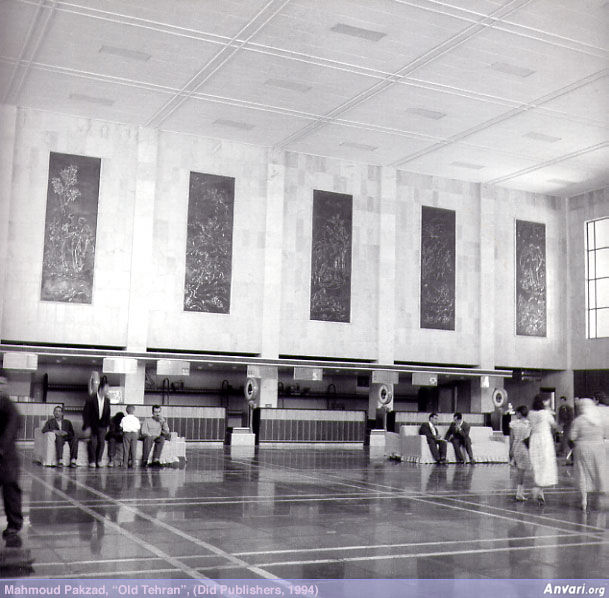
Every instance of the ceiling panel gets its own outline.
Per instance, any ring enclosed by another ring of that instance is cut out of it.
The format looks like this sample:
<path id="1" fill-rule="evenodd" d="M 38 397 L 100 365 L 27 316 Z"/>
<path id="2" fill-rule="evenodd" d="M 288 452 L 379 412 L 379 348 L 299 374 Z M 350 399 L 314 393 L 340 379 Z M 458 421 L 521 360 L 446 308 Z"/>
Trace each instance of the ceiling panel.
<path id="1" fill-rule="evenodd" d="M 181 0 L 168 4 L 167 0 L 78 0 L 78 2 L 62 5 L 61 10 L 68 12 L 86 12 L 90 15 L 124 22 L 126 17 L 134 17 L 140 25 L 150 27 L 173 27 L 183 29 L 186 35 L 190 31 L 210 31 L 219 36 L 233 37 L 267 4 L 268 0 Z"/>
<path id="2" fill-rule="evenodd" d="M 425 136 L 431 140 L 440 140 L 445 139 L 459 132 L 499 116 L 510 109 L 509 105 L 472 99 L 461 95 L 422 88 L 414 85 L 399 84 L 393 86 L 345 114 L 344 117 L 350 120 L 372 123 L 381 126 L 394 128 Z"/>
<path id="3" fill-rule="evenodd" d="M 404 170 L 476 182 L 484 182 L 508 175 L 514 172 L 533 166 L 536 162 L 521 156 L 507 154 L 497 150 L 472 147 L 462 144 L 454 144 L 439 149 L 434 152 L 408 162 L 399 168 Z"/>
<path id="4" fill-rule="evenodd" d="M 501 96 L 514 101 L 529 102 L 560 90 L 566 86 L 608 67 L 608 62 L 602 58 L 584 55 L 573 50 L 491 29 L 482 33 L 433 62 L 417 71 L 417 77 L 457 88 L 495 96 Z"/>
<path id="5" fill-rule="evenodd" d="M 293 117 L 271 113 L 261 110 L 231 106 L 221 102 L 213 102 L 196 99 L 189 99 L 165 121 L 163 128 L 167 130 L 182 132 L 217 138 L 222 138 L 267 146 L 271 146 L 278 142 L 286 133 L 303 126 L 307 121 Z"/>
<path id="6" fill-rule="evenodd" d="M 316 153 L 321 155 L 338 157 L 348 160 L 373 164 L 389 164 L 396 152 L 412 153 L 426 147 L 427 143 L 410 137 L 345 126 L 331 125 L 311 134 L 304 140 L 289 144 L 286 149 L 308 153 Z"/>
<path id="7" fill-rule="evenodd" d="M 529 28 L 532 32 L 544 31 L 594 47 L 603 48 L 609 52 L 609 39 L 607 35 L 609 28 L 609 8 L 606 0 L 536 0 L 514 14 L 507 20 Z"/>
<path id="8" fill-rule="evenodd" d="M 423 53 L 442 43 L 445 39 L 463 29 L 467 23 L 441 13 L 421 10 L 405 4 L 385 0 L 374 2 L 362 0 L 333 0 L 327 3 L 316 0 L 295 0 L 254 39 L 256 43 L 279 47 L 292 51 L 388 72 L 393 72 L 403 67 Z M 362 30 L 383 34 L 382 38 L 377 41 L 364 38 L 365 34 Z M 331 30 L 338 24 L 348 25 L 348 33 Z"/>
<path id="9" fill-rule="evenodd" d="M 104 82 L 96 82 L 93 88 L 87 79 L 36 70 L 32 70 L 24 84 L 22 96 L 27 98 L 28 107 L 50 110 L 94 118 L 140 125 L 145 123 L 148 111 L 153 112 L 166 101 L 166 95 L 144 89 Z"/>
<path id="10" fill-rule="evenodd" d="M 339 72 L 306 62 L 299 62 L 252 52 L 242 52 L 231 59 L 229 63 L 204 86 L 205 93 L 213 94 L 276 106 L 321 115 L 370 86 L 371 79 L 362 75 L 346 72 Z"/>
<path id="11" fill-rule="evenodd" d="M 609 127 L 609 71 L 604 76 L 593 82 L 561 96 L 549 102 L 543 103 L 543 108 L 548 110 L 555 111 L 562 113 L 569 117 L 580 119 L 591 124 L 595 123 L 600 126 Z"/>
<path id="12" fill-rule="evenodd" d="M 32 5 L 22 5 L 17 2 L 0 2 L 0 56 L 15 58 L 19 58 L 32 21 L 36 13 L 36 7 Z"/>
<path id="13" fill-rule="evenodd" d="M 593 146 L 607 139 L 607 130 L 599 127 L 593 127 L 570 121 L 550 117 L 535 110 L 525 112 L 478 133 L 471 135 L 466 139 L 468 143 L 488 148 L 501 147 L 507 151 L 543 161 L 556 158 L 565 154 L 569 154 L 582 148 Z"/>
<path id="14" fill-rule="evenodd" d="M 112 22 L 102 21 L 78 15 L 59 13 L 52 19 L 52 24 L 37 54 L 41 62 L 79 71 L 115 76 L 128 80 L 143 81 L 172 88 L 181 88 L 204 63 L 215 55 L 222 46 L 203 42 L 193 38 L 171 35 L 159 31 L 130 27 Z"/>

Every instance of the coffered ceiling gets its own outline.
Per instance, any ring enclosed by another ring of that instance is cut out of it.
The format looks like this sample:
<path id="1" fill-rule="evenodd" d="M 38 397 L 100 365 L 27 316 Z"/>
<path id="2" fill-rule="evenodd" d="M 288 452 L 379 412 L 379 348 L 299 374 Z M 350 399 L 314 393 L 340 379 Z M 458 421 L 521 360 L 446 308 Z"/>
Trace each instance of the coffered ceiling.
<path id="1" fill-rule="evenodd" d="M 409 171 L 565 196 L 609 185 L 609 0 L 72 0 L 0 0 L 0 88 L 2 103 L 67 113 L 376 164 L 389 165 Z"/>

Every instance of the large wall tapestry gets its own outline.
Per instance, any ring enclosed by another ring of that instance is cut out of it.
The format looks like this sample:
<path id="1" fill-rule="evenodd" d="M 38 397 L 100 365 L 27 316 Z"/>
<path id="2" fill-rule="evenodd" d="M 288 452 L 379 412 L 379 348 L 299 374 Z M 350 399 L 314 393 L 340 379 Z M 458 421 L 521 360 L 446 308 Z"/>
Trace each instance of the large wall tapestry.
<path id="1" fill-rule="evenodd" d="M 41 291 L 41 300 L 80 303 L 92 303 L 92 296 L 101 159 L 53 152 L 50 154 L 47 196 L 44 246 Z"/>
<path id="2" fill-rule="evenodd" d="M 314 190 L 313 216 L 310 319 L 337 322 L 350 322 L 351 281 L 352 229 L 352 196 L 343 194 Z"/>
<path id="3" fill-rule="evenodd" d="M 536 336 L 546 336 L 546 265 L 545 224 L 525 221 L 516 220 L 516 331 L 517 335 Z"/>
<path id="4" fill-rule="evenodd" d="M 190 174 L 187 231 L 186 264 L 184 299 L 184 310 L 191 311 L 228 314 L 230 310 L 232 264 L 232 248 L 234 193 L 235 178 L 192 172 Z"/>
<path id="5" fill-rule="evenodd" d="M 449 330 L 455 330 L 455 280 L 456 238 L 455 231 L 456 213 L 452 210 L 422 206 L 421 247 L 421 288 L 420 327 L 427 328 Z"/>

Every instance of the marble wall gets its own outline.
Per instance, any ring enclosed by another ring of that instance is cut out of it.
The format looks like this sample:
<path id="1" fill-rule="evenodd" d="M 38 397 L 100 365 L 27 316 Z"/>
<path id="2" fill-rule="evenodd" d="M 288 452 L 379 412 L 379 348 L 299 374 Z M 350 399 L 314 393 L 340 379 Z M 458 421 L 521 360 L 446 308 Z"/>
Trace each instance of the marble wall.
<path id="1" fill-rule="evenodd" d="M 0 336 L 3 341 L 114 346 L 141 351 L 147 348 L 192 351 L 362 359 L 386 363 L 395 361 L 562 369 L 567 365 L 565 200 L 402 172 L 394 169 L 290 152 L 271 152 L 267 148 L 24 109 L 0 107 L 0 213 L 7 238 L 0 238 Z M 40 290 L 49 151 L 98 157 L 102 160 L 92 305 L 40 301 Z M 212 313 L 183 311 L 189 179 L 192 171 L 235 178 L 230 313 Z M 329 322 L 310 319 L 313 190 L 352 195 L 353 200 L 350 322 Z M 420 325 L 421 208 L 425 206 L 454 210 L 456 218 L 455 330 L 421 329 Z M 546 224 L 548 328 L 546 338 L 516 337 L 514 306 L 514 223 L 516 217 Z"/>

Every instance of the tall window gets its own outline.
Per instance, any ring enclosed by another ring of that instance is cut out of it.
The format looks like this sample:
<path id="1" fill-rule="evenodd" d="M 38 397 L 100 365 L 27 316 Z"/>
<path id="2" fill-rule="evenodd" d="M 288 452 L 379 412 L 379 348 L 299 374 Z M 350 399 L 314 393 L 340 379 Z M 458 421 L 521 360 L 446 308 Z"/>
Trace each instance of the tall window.
<path id="1" fill-rule="evenodd" d="M 586 330 L 588 338 L 596 338 L 609 337 L 609 218 L 586 222 Z"/>

